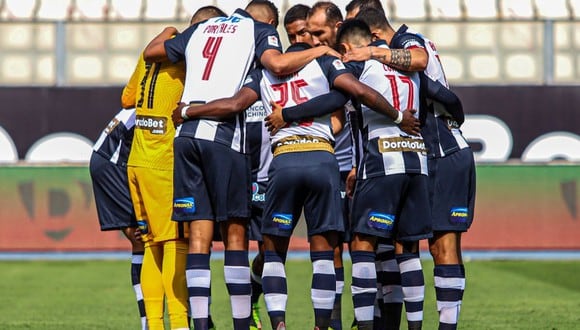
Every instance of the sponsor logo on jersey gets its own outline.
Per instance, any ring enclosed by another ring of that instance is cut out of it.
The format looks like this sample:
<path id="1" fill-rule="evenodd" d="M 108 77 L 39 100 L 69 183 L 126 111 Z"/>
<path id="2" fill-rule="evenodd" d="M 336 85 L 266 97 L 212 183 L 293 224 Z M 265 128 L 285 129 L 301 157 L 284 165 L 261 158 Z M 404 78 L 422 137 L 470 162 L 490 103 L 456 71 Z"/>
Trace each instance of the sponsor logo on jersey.
<path id="1" fill-rule="evenodd" d="M 253 78 L 251 76 L 247 76 L 243 84 L 245 85 L 249 83 L 253 82 Z"/>
<path id="2" fill-rule="evenodd" d="M 332 63 L 336 70 L 345 70 L 345 67 L 343 63 L 340 59 L 337 59 L 332 62 Z"/>
<path id="3" fill-rule="evenodd" d="M 271 46 L 275 47 L 279 47 L 279 42 L 277 37 L 272 35 L 273 36 L 268 36 L 268 44 Z"/>
<path id="4" fill-rule="evenodd" d="M 468 218 L 469 212 L 468 214 L 468 209 L 463 207 L 455 207 L 457 208 L 452 208 L 450 212 L 450 222 L 453 223 L 466 223 Z"/>
<path id="5" fill-rule="evenodd" d="M 117 118 L 113 118 L 108 124 L 105 128 L 104 131 L 107 135 L 110 134 L 121 121 L 120 122 Z"/>
<path id="6" fill-rule="evenodd" d="M 260 193 L 260 188 L 258 183 L 257 182 L 253 182 L 255 183 L 252 183 L 252 201 L 255 202 L 265 202 L 265 193 Z"/>
<path id="7" fill-rule="evenodd" d="M 370 212 L 367 220 L 367 224 L 371 227 L 376 229 L 388 231 L 392 231 L 395 221 L 395 215 L 387 214 L 376 212 Z"/>
<path id="8" fill-rule="evenodd" d="M 138 220 L 137 222 L 139 230 L 140 230 L 141 234 L 147 234 L 149 233 L 148 226 L 147 222 L 144 220 Z"/>
<path id="9" fill-rule="evenodd" d="M 135 120 L 135 124 L 136 128 L 141 129 L 147 130 L 156 135 L 162 135 L 166 133 L 167 122 L 167 118 L 163 117 L 146 116 L 138 115 Z"/>
<path id="10" fill-rule="evenodd" d="M 261 120 L 267 116 L 265 107 L 264 107 L 262 102 L 258 101 L 248 108 L 245 112 L 247 121 L 252 121 L 252 119 L 256 119 L 261 121 Z"/>
<path id="11" fill-rule="evenodd" d="M 292 214 L 291 214 L 274 213 L 272 217 L 272 221 L 276 224 L 279 229 L 286 230 L 291 230 L 292 228 L 293 217 Z"/>
<path id="12" fill-rule="evenodd" d="M 173 209 L 175 213 L 181 215 L 185 215 L 194 214 L 196 211 L 195 199 L 192 197 L 182 197 L 184 198 L 180 198 L 174 199 L 173 205 Z"/>
<path id="13" fill-rule="evenodd" d="M 378 148 L 379 152 L 383 153 L 388 152 L 402 152 L 406 151 L 411 152 L 426 152 L 424 141 L 421 139 L 417 139 L 402 137 L 392 137 L 388 138 L 378 138 Z"/>

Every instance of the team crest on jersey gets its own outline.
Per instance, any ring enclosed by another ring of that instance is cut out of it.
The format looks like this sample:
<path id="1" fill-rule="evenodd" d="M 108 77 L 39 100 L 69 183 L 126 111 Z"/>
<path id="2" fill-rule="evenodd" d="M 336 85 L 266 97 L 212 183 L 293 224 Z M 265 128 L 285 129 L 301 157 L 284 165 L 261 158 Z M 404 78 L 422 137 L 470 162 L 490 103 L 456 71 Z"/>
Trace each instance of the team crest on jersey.
<path id="1" fill-rule="evenodd" d="M 469 212 L 468 214 L 468 209 L 463 207 L 455 207 L 457 208 L 452 208 L 450 212 L 450 222 L 458 224 L 459 223 L 466 223 L 468 218 Z"/>
<path id="2" fill-rule="evenodd" d="M 279 42 L 277 37 L 272 35 L 273 36 L 268 36 L 268 44 L 271 46 L 275 47 L 279 47 Z"/>
<path id="3" fill-rule="evenodd" d="M 252 201 L 255 202 L 265 202 L 265 193 L 260 193 L 260 187 L 258 183 L 257 182 L 253 182 L 255 183 L 252 183 Z"/>
<path id="4" fill-rule="evenodd" d="M 272 217 L 272 221 L 279 229 L 284 230 L 291 230 L 292 228 L 293 217 L 292 214 L 273 213 Z"/>
<path id="5" fill-rule="evenodd" d="M 180 215 L 190 215 L 195 213 L 196 211 L 195 199 L 192 197 L 182 197 L 184 198 L 180 198 L 174 199 L 173 206 L 173 210 L 175 214 Z"/>
<path id="6" fill-rule="evenodd" d="M 370 212 L 367 220 L 367 224 L 371 227 L 377 229 L 387 231 L 392 231 L 395 221 L 395 215 L 376 212 Z"/>
<path id="7" fill-rule="evenodd" d="M 336 70 L 345 70 L 345 67 L 343 63 L 340 59 L 337 59 L 332 62 L 332 63 Z"/>

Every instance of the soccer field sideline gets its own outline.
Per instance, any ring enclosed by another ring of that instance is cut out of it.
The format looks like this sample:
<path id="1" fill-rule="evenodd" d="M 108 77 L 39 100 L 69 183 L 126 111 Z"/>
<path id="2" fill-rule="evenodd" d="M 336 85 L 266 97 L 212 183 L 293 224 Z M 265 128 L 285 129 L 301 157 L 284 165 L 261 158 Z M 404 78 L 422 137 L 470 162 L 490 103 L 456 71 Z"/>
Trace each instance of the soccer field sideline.
<path id="1" fill-rule="evenodd" d="M 468 250 L 463 252 L 463 257 L 465 261 L 478 260 L 580 260 L 580 250 L 532 250 L 524 251 Z M 131 255 L 129 251 L 116 251 L 112 252 L 108 251 L 88 251 L 84 252 L 0 252 L 0 261 L 15 260 L 54 260 L 58 261 L 69 260 L 123 260 L 130 259 Z M 289 251 L 288 256 L 288 260 L 309 260 L 309 251 Z M 223 260 L 224 256 L 223 251 L 212 252 L 211 260 Z M 431 257 L 427 250 L 421 250 L 421 259 L 430 261 Z M 347 251 L 343 256 L 345 260 L 351 260 Z M 250 250 L 251 259 L 258 252 L 254 250 Z"/>

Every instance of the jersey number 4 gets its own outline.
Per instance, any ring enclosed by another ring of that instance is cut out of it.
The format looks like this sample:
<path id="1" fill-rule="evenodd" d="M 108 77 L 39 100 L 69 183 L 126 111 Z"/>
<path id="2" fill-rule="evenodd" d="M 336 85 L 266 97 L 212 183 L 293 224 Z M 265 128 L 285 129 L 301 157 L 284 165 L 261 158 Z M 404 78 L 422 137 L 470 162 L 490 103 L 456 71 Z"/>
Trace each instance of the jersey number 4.
<path id="1" fill-rule="evenodd" d="M 278 104 L 283 108 L 285 107 L 288 101 L 290 96 L 295 104 L 298 105 L 307 101 L 308 101 L 308 98 L 300 95 L 300 88 L 308 86 L 308 83 L 302 79 L 295 80 L 271 85 L 272 90 L 280 93 L 280 99 L 274 102 Z M 299 126 L 311 126 L 313 122 L 313 119 L 304 119 L 299 122 Z M 290 126 L 288 123 L 285 128 Z"/>
<path id="2" fill-rule="evenodd" d="M 212 68 L 220 46 L 223 39 L 223 37 L 209 37 L 203 49 L 202 55 L 207 61 L 202 77 L 202 80 L 209 80 Z"/>

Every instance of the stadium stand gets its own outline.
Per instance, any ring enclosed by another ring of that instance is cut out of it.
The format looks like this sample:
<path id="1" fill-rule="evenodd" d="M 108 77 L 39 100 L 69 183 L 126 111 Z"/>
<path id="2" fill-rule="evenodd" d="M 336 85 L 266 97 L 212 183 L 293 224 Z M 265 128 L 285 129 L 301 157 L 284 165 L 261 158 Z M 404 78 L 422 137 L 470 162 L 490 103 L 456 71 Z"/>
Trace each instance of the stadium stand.
<path id="1" fill-rule="evenodd" d="M 136 57 L 145 44 L 166 25 L 184 28 L 192 14 L 202 6 L 215 5 L 230 13 L 239 6 L 243 6 L 249 1 L 213 0 L 0 0 L 0 83 L 7 85 L 117 85 L 125 83 L 133 68 L 132 58 Z M 385 0 L 383 4 L 394 27 L 404 23 L 436 41 L 449 78 L 455 84 L 492 83 L 578 83 L 580 79 L 580 62 L 577 55 L 580 47 L 580 32 L 577 28 L 580 17 L 580 0 Z M 298 3 L 313 5 L 317 0 L 274 0 L 282 18 L 287 9 Z M 334 1 L 343 11 L 349 0 Z M 286 42 L 282 27 L 278 27 L 283 43 Z"/>

